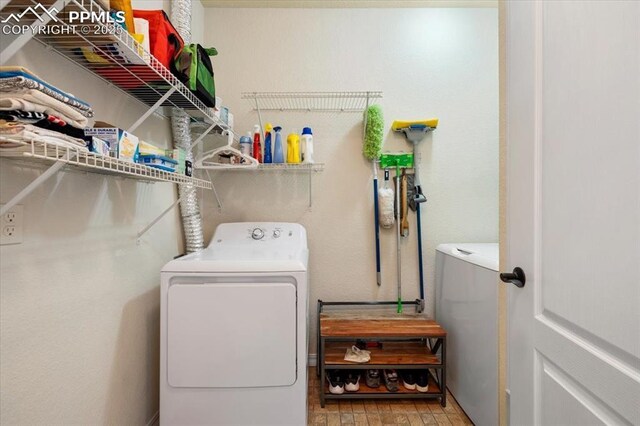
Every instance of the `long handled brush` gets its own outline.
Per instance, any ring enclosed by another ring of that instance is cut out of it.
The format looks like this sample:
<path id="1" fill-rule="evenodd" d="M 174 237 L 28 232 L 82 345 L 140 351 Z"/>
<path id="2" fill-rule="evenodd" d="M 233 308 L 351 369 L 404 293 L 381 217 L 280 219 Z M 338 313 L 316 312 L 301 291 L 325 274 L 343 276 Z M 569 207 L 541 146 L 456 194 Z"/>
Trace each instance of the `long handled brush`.
<path id="1" fill-rule="evenodd" d="M 380 249 L 379 226 L 378 184 L 377 163 L 381 153 L 384 131 L 384 121 L 381 107 L 377 105 L 372 105 L 365 110 L 364 121 L 364 134 L 363 153 L 365 157 L 372 161 L 373 173 L 374 211 L 375 236 L 376 252 L 376 275 L 377 285 L 381 286 L 381 270 Z"/>

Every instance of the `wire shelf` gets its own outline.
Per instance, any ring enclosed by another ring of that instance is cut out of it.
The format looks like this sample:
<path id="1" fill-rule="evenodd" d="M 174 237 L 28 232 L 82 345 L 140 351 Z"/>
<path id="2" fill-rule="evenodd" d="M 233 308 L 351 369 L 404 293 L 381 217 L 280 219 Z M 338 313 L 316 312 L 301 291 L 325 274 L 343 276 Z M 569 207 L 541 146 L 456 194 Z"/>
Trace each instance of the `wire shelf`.
<path id="1" fill-rule="evenodd" d="M 33 38 L 73 62 L 88 70 L 103 80 L 148 106 L 174 107 L 183 109 L 195 117 L 205 117 L 209 122 L 217 124 L 223 129 L 226 125 L 214 115 L 214 111 L 202 102 L 177 78 L 168 69 L 146 50 L 125 30 L 116 23 L 95 21 L 88 24 L 71 23 L 70 12 L 98 13 L 104 10 L 96 0 L 63 0 L 63 6 L 51 21 L 45 26 L 45 30 L 37 31 Z M 3 20 L 7 13 L 26 9 L 39 3 L 34 0 L 13 1 L 2 12 Z"/>
<path id="2" fill-rule="evenodd" d="M 319 112 L 362 112 L 368 105 L 375 104 L 382 96 L 382 91 L 352 91 L 348 92 L 242 92 L 242 98 L 252 102 L 254 110 L 269 111 L 267 110 L 278 111 Z"/>
<path id="3" fill-rule="evenodd" d="M 49 162 L 62 162 L 94 173 L 116 175 L 146 181 L 167 182 L 181 184 L 192 184 L 196 187 L 207 189 L 212 189 L 212 184 L 208 181 L 161 170 L 136 163 L 132 163 L 111 157 L 99 155 L 76 148 L 57 145 L 52 143 L 31 141 L 33 142 L 13 142 L 22 145 L 19 149 L 0 149 L 0 157 L 36 160 L 43 160 Z"/>
<path id="4" fill-rule="evenodd" d="M 254 171 L 266 172 L 273 171 L 281 171 L 290 172 L 301 171 L 322 172 L 324 169 L 324 163 L 295 164 L 281 163 L 271 163 L 269 164 L 260 164 L 256 167 L 233 167 L 216 169 L 215 171 L 241 171 L 245 172 Z"/>

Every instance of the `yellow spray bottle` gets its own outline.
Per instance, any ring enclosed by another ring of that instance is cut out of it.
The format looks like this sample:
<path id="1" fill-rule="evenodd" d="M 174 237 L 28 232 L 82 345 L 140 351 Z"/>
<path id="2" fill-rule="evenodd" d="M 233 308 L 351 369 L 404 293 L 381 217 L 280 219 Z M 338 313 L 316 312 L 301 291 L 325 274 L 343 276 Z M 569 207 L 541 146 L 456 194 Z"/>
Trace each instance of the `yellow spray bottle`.
<path id="1" fill-rule="evenodd" d="M 300 163 L 300 136 L 296 133 L 290 133 L 287 138 L 287 163 L 295 164 Z"/>

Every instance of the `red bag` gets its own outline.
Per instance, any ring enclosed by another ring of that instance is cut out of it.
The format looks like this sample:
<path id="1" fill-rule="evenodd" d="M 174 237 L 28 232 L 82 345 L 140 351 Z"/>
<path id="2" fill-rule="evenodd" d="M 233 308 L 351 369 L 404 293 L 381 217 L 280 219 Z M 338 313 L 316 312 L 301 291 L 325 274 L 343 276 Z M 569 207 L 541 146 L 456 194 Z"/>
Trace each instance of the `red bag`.
<path id="1" fill-rule="evenodd" d="M 184 45 L 183 40 L 163 10 L 133 10 L 134 17 L 144 19 L 149 22 L 149 31 L 150 53 L 161 63 L 170 70 L 174 60 L 182 49 Z"/>

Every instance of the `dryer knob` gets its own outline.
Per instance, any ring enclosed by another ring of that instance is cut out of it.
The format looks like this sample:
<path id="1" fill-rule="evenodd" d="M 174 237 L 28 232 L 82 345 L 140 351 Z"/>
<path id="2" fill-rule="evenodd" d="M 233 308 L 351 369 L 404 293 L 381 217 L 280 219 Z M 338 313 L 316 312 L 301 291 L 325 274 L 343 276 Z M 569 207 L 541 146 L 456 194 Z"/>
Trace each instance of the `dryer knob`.
<path id="1" fill-rule="evenodd" d="M 279 230 L 274 230 L 273 233 L 273 237 L 275 238 L 279 238 L 281 234 L 281 231 Z"/>
<path id="2" fill-rule="evenodd" d="M 255 240 L 259 240 L 263 238 L 264 236 L 264 232 L 263 230 L 259 228 L 255 228 L 252 232 L 252 238 Z"/>

